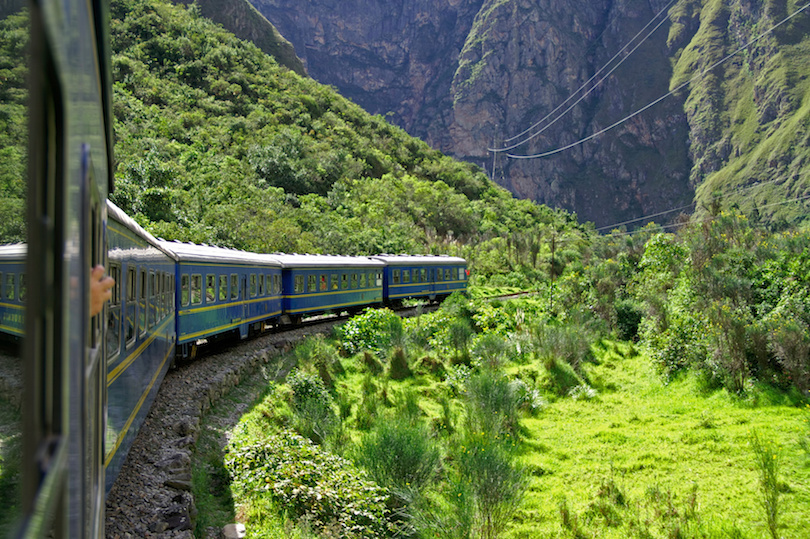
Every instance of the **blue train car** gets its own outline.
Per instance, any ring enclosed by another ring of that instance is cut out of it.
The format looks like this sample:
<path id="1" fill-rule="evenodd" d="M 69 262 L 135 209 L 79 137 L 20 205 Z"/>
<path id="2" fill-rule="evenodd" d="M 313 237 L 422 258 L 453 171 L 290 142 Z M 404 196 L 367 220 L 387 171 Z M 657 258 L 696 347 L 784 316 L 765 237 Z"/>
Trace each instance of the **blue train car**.
<path id="1" fill-rule="evenodd" d="M 370 258 L 381 261 L 386 265 L 383 274 L 383 294 L 387 303 L 396 303 L 408 298 L 426 298 L 430 300 L 442 300 L 453 292 L 466 290 L 468 279 L 467 263 L 463 258 L 446 256 L 410 255 L 378 255 Z"/>
<path id="2" fill-rule="evenodd" d="M 264 255 L 204 245 L 164 241 L 160 244 L 177 255 L 175 299 L 177 303 L 176 319 L 178 338 L 178 357 L 195 357 L 197 344 L 231 334 L 237 334 L 242 338 L 246 338 L 250 332 L 259 332 L 267 325 L 276 324 L 281 315 L 281 264 L 274 258 Z"/>
<path id="3" fill-rule="evenodd" d="M 131 444 L 146 416 L 174 356 L 176 337 L 174 315 L 174 294 L 175 260 L 173 255 L 158 245 L 157 240 L 114 205 L 108 202 L 107 213 L 108 274 L 116 280 L 106 312 L 105 350 L 107 379 L 107 415 L 105 447 L 106 489 L 110 489 Z"/>
<path id="4" fill-rule="evenodd" d="M 343 311 L 356 312 L 367 306 L 382 304 L 382 273 L 384 266 L 382 262 L 364 257 L 298 254 L 274 254 L 270 255 L 281 263 L 284 295 L 282 305 L 286 322 L 299 322 L 303 317 L 332 312 L 338 313 Z"/>
<path id="5" fill-rule="evenodd" d="M 14 340 L 22 337 L 24 333 L 24 306 L 26 295 L 25 266 L 27 251 L 26 244 L 0 245 L 0 333 Z"/>

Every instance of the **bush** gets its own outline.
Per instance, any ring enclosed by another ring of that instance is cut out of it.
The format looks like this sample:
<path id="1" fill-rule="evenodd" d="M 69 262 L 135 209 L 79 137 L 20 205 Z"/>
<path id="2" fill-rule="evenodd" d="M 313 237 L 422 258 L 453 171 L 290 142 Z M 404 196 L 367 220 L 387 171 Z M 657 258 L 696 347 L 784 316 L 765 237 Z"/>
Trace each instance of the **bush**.
<path id="1" fill-rule="evenodd" d="M 383 358 L 395 339 L 403 335 L 402 322 L 399 316 L 389 309 L 369 309 L 364 313 L 354 317 L 341 326 L 337 332 L 342 342 L 343 349 L 350 355 L 367 350 L 381 358 Z"/>
<path id="2" fill-rule="evenodd" d="M 302 435 L 319 444 L 340 431 L 340 422 L 332 407 L 333 401 L 331 396 L 326 389 L 322 380 L 317 376 L 297 370 L 288 375 L 287 382 L 293 393 L 292 407 L 294 416 L 293 423 L 294 428 Z"/>
<path id="3" fill-rule="evenodd" d="M 376 482 L 389 488 L 406 500 L 411 498 L 411 492 L 423 491 L 435 477 L 440 465 L 440 451 L 425 428 L 404 418 L 398 418 L 379 422 L 369 434 L 363 437 L 355 452 L 355 461 L 366 469 Z"/>
<path id="4" fill-rule="evenodd" d="M 286 431 L 258 444 L 242 447 L 228 447 L 225 464 L 231 476 L 234 491 L 258 505 L 265 496 L 271 496 L 282 508 L 296 517 L 306 520 L 317 529 L 335 529 L 340 537 L 365 538 L 390 537 L 394 530 L 390 520 L 392 516 L 386 505 L 389 496 L 387 490 L 374 484 L 349 461 L 322 451 L 306 439 Z"/>
<path id="5" fill-rule="evenodd" d="M 468 432 L 482 432 L 493 437 L 517 436 L 519 424 L 519 409 L 520 403 L 516 388 L 505 375 L 495 371 L 486 370 L 480 373 L 474 374 L 467 380 L 465 399 L 467 413 L 466 420 L 466 427 Z"/>

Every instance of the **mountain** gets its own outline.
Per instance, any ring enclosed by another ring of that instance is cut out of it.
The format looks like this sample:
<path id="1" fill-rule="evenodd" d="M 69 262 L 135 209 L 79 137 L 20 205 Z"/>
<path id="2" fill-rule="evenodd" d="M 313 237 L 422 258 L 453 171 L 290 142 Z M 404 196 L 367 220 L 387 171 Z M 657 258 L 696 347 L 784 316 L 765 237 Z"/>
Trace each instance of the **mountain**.
<path id="1" fill-rule="evenodd" d="M 291 42 L 312 78 L 331 85 L 373 114 L 377 112 L 445 153 L 482 165 L 496 181 L 521 197 L 576 211 L 580 218 L 605 225 L 696 203 L 698 214 L 734 204 L 765 220 L 794 222 L 808 213 L 806 203 L 780 204 L 810 194 L 807 167 L 807 82 L 808 14 L 800 14 L 721 64 L 714 65 L 797 10 L 794 2 L 735 0 L 594 0 L 585 3 L 568 0 L 311 0 L 305 4 L 292 0 L 249 0 Z M 495 154 L 487 148 L 509 146 L 513 138 L 562 105 L 562 112 L 585 92 L 575 93 L 582 85 L 589 93 L 562 118 L 513 151 Z M 505 154 L 533 155 L 564 147 L 621 122 L 600 136 L 545 158 L 510 159 Z M 621 121 L 691 79 L 691 83 L 627 121 Z M 675 212 L 657 217 L 664 221 L 677 217 Z M 616 55 L 624 62 L 609 62 Z"/>

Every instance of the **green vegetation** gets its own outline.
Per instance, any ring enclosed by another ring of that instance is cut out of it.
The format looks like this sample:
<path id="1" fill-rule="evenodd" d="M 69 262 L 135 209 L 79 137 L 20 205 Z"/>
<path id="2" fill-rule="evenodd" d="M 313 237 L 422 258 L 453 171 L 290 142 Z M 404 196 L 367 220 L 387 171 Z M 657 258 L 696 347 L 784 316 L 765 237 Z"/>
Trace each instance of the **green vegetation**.
<path id="1" fill-rule="evenodd" d="M 20 413 L 17 407 L 4 399 L 0 398 L 0 505 L 3 509 L 0 513 L 0 535 L 9 536 L 20 515 L 20 490 L 19 492 L 22 452 L 22 443 Z"/>

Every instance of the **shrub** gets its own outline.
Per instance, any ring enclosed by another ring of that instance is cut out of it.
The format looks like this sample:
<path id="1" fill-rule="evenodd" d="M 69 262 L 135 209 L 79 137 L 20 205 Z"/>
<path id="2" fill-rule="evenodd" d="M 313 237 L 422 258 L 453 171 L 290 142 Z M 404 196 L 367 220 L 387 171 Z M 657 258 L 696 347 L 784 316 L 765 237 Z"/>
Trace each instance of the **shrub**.
<path id="1" fill-rule="evenodd" d="M 332 407 L 333 402 L 320 377 L 297 370 L 288 375 L 287 382 L 293 393 L 293 400 L 292 407 L 294 416 L 293 425 L 296 431 L 318 444 L 322 443 L 328 438 L 340 431 L 340 421 Z"/>
<path id="2" fill-rule="evenodd" d="M 505 375 L 495 371 L 486 370 L 479 373 L 473 374 L 467 381 L 465 397 L 466 414 L 466 427 L 468 432 L 483 432 L 492 437 L 517 436 L 519 423 L 519 400 L 515 386 L 508 379 Z"/>
<path id="3" fill-rule="evenodd" d="M 388 375 L 392 380 L 402 380 L 411 376 L 412 376 L 412 372 L 408 364 L 408 363 L 405 351 L 400 347 L 396 347 L 393 352 L 390 361 Z"/>
<path id="4" fill-rule="evenodd" d="M 392 344 L 394 339 L 402 337 L 402 322 L 399 316 L 389 309 L 370 309 L 360 315 L 354 317 L 341 326 L 337 332 L 341 340 L 342 347 L 347 353 L 352 354 L 367 350 L 373 353 L 379 357 L 383 357 Z"/>
<path id="5" fill-rule="evenodd" d="M 392 419 L 380 421 L 370 433 L 363 437 L 355 452 L 355 460 L 369 472 L 376 482 L 387 487 L 404 499 L 410 499 L 410 492 L 423 490 L 434 479 L 440 464 L 440 451 L 424 427 L 405 418 Z"/>
<path id="6" fill-rule="evenodd" d="M 349 461 L 337 456 L 324 452 L 307 440 L 295 434 L 285 431 L 260 443 L 243 447 L 228 447 L 225 464 L 232 478 L 232 484 L 236 493 L 248 499 L 254 504 L 261 504 L 264 496 L 270 496 L 285 510 L 297 517 L 304 519 L 317 529 L 337 529 L 339 537 L 354 538 L 389 537 L 394 531 L 390 520 L 392 516 L 386 505 L 388 494 L 387 490 L 374 484 Z"/>

